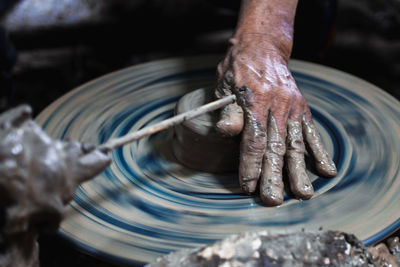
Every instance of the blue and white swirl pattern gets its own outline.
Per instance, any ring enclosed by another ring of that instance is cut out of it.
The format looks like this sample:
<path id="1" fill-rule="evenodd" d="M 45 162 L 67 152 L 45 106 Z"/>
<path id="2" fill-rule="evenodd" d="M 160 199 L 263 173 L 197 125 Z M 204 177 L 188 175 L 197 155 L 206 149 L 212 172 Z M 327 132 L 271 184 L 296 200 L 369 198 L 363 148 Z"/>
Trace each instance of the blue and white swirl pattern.
<path id="1" fill-rule="evenodd" d="M 238 232 L 266 229 L 332 229 L 353 233 L 368 245 L 385 237 L 400 226 L 400 103 L 374 86 L 353 76 L 322 66 L 293 60 L 290 66 L 299 87 L 307 100 L 322 138 L 338 167 L 338 175 L 332 179 L 325 179 L 311 174 L 316 195 L 309 201 L 298 201 L 286 195 L 283 206 L 268 208 L 260 204 L 259 198 L 241 194 L 236 175 L 216 175 L 197 172 L 186 168 L 175 161 L 171 151 L 172 130 L 165 131 L 123 147 L 112 153 L 113 164 L 100 175 L 79 187 L 74 198 L 66 211 L 67 216 L 61 227 L 60 233 L 88 252 L 107 257 L 124 263 L 138 263 L 149 262 L 158 256 L 178 249 L 199 246 Z M 39 115 L 37 120 L 51 136 L 62 139 L 69 138 L 95 144 L 103 143 L 110 138 L 121 136 L 147 125 L 172 116 L 175 103 L 183 94 L 200 87 L 213 86 L 217 57 L 196 58 L 163 60 L 140 65 L 109 74 L 75 89 L 52 104 Z"/>

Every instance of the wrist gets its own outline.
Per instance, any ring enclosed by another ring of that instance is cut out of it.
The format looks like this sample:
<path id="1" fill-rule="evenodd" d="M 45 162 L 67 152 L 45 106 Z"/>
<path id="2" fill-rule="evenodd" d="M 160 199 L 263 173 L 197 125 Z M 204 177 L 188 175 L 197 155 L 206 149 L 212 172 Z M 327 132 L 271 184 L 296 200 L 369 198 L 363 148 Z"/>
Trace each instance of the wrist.
<path id="1" fill-rule="evenodd" d="M 298 0 L 242 0 L 239 18 L 235 33 L 232 39 L 233 43 L 255 46 L 250 43 L 255 43 L 256 47 L 260 46 L 275 50 L 280 53 L 282 57 L 288 60 L 291 53 L 293 41 L 293 31 L 294 19 Z"/>
<path id="2" fill-rule="evenodd" d="M 230 45 L 234 47 L 251 47 L 251 49 L 256 50 L 258 54 L 269 54 L 273 53 L 281 57 L 284 61 L 288 62 L 291 54 L 293 41 L 292 38 L 286 38 L 269 33 L 248 32 L 244 31 L 236 31 L 235 33 L 229 41 Z"/>

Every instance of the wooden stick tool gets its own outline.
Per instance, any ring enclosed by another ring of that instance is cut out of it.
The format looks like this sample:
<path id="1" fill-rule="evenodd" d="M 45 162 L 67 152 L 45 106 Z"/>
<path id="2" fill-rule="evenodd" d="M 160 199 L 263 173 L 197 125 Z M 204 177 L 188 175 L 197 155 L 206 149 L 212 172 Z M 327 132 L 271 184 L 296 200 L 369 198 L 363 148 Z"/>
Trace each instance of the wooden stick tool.
<path id="1" fill-rule="evenodd" d="M 218 109 L 223 107 L 236 101 L 236 95 L 230 95 L 220 99 L 201 106 L 181 114 L 175 116 L 152 125 L 150 125 L 139 130 L 128 134 L 124 136 L 108 140 L 107 142 L 98 146 L 98 149 L 105 151 L 111 151 L 124 145 L 133 142 L 142 138 L 177 125 L 183 122 L 194 118 L 201 115 Z"/>

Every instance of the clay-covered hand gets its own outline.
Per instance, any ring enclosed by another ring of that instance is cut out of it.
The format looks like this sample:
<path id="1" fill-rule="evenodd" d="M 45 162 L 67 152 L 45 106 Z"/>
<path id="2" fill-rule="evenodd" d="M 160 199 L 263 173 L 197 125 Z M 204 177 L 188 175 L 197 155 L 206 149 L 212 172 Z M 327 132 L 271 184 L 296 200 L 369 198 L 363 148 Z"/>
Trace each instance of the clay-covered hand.
<path id="1" fill-rule="evenodd" d="M 33 226 L 56 228 L 61 220 L 64 205 L 71 200 L 78 185 L 98 174 L 109 165 L 110 159 L 106 154 L 94 148 L 77 142 L 54 140 L 47 135 L 38 124 L 31 119 L 31 110 L 30 106 L 22 105 L 0 115 L 0 209 L 5 211 L 5 223 L 3 231 L 7 235 L 21 233 Z"/>
<path id="2" fill-rule="evenodd" d="M 247 193 L 255 192 L 258 181 L 260 180 L 260 196 L 265 204 L 271 206 L 279 205 L 283 202 L 284 188 L 282 177 L 282 168 L 285 162 L 287 169 L 292 193 L 299 199 L 310 199 L 313 194 L 313 188 L 306 171 L 304 157 L 305 149 L 304 140 L 308 143 L 311 152 L 315 159 L 317 171 L 324 176 L 331 177 L 336 175 L 336 167 L 324 147 L 313 123 L 310 111 L 287 66 L 292 48 L 292 28 L 288 27 L 282 29 L 278 29 L 279 33 L 267 32 L 261 33 L 259 27 L 257 31 L 249 31 L 254 28 L 242 18 L 235 34 L 230 40 L 230 47 L 226 56 L 218 66 L 218 82 L 216 94 L 219 98 L 234 93 L 237 97 L 237 104 L 231 104 L 222 110 L 220 120 L 217 124 L 217 130 L 224 135 L 231 136 L 242 133 L 242 138 L 240 148 L 239 180 L 242 190 Z M 252 1 L 248 1 L 248 6 L 242 7 L 242 17 L 246 14 L 252 18 L 258 17 L 251 9 Z M 274 18 L 272 14 L 263 14 L 270 23 L 283 22 L 287 21 L 286 17 Z M 256 23 L 263 24 L 262 19 Z M 280 6 L 280 1 L 274 1 Z"/>

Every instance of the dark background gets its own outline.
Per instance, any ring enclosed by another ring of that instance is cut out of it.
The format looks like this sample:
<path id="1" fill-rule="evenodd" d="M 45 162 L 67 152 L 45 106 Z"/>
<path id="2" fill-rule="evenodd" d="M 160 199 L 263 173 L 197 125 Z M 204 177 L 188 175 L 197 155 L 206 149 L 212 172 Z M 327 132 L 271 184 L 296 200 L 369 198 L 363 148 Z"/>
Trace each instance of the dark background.
<path id="1" fill-rule="evenodd" d="M 16 12 L 11 9 L 3 24 L 9 33 L 9 37 L 18 52 L 18 58 L 12 72 L 13 88 L 8 106 L 25 102 L 32 105 L 36 114 L 56 99 L 78 85 L 111 71 L 142 62 L 163 58 L 225 52 L 227 41 L 235 26 L 240 1 L 212 0 L 137 0 L 133 1 L 115 0 L 41 0 L 47 8 L 43 8 L 36 0 L 22 0 L 19 4 L 32 3 L 25 11 Z M 319 0 L 300 1 L 296 19 L 294 58 L 318 62 L 358 76 L 385 90 L 397 98 L 400 97 L 400 44 L 400 0 L 394 0 Z M 13 0 L 3 0 L 3 3 L 14 3 L 19 1 Z M 81 11 L 83 6 L 87 8 L 86 13 Z"/>
<path id="2" fill-rule="evenodd" d="M 133 1 L 117 0 L 42 0 L 41 4 L 34 0 L 13 1 L 2 0 L 0 4 L 0 11 L 3 16 L 3 28 L 0 32 L 0 89 L 0 111 L 22 103 L 28 103 L 33 107 L 36 114 L 62 95 L 81 84 L 104 74 L 138 63 L 165 58 L 216 53 L 223 55 L 226 49 L 227 41 L 235 27 L 240 1 L 208 0 L 137 0 Z M 373 83 L 399 100 L 400 96 L 400 0 L 308 0 L 300 2 L 296 17 L 294 58 L 317 62 L 355 75 Z M 111 264 L 79 252 L 68 243 L 57 236 L 46 235 L 41 237 L 41 266 L 115 266 Z"/>

